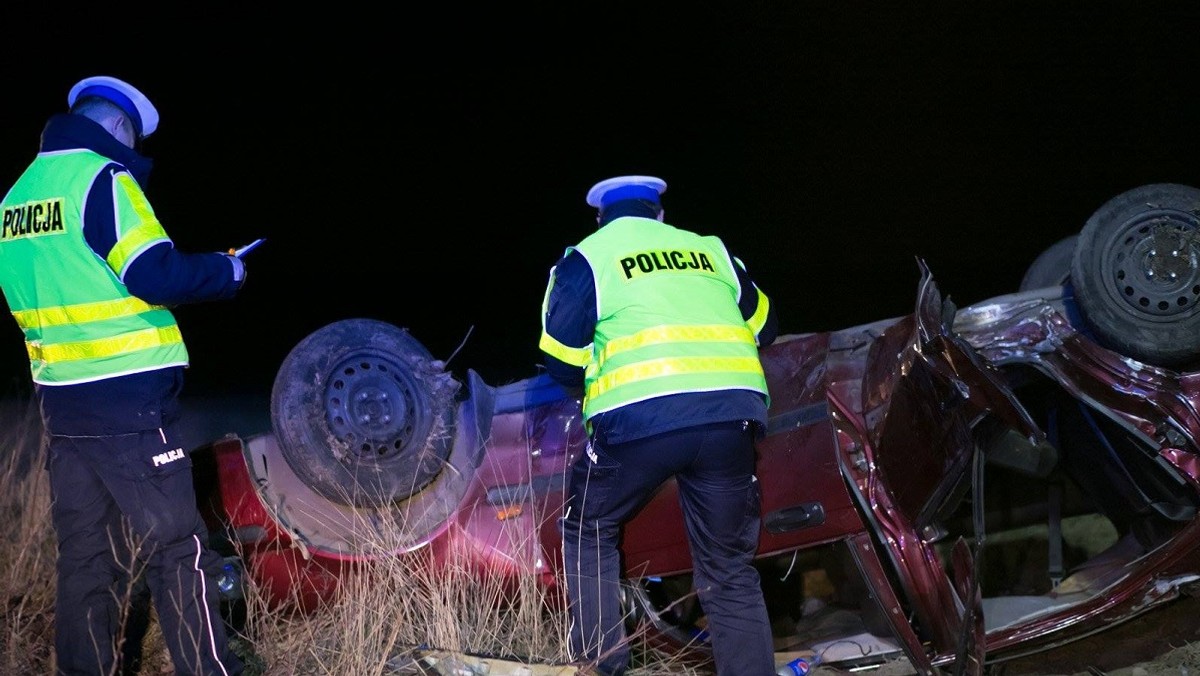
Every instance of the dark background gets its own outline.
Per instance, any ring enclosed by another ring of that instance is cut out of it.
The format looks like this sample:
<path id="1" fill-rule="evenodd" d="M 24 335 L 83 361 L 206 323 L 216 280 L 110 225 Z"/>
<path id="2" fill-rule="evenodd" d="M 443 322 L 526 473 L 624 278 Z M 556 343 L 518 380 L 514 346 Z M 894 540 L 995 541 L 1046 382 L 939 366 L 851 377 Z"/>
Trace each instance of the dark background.
<path id="1" fill-rule="evenodd" d="M 176 309 L 192 355 L 191 393 L 269 393 L 278 365 L 301 338 L 333 320 L 368 316 L 406 328 L 459 374 L 471 367 L 495 386 L 537 374 L 539 310 L 548 270 L 562 250 L 595 227 L 583 195 L 595 181 L 626 172 L 664 177 L 667 222 L 723 237 L 778 306 L 785 333 L 831 330 L 907 313 L 916 297 L 917 257 L 925 258 L 944 292 L 961 305 L 1015 290 L 1028 264 L 1046 247 L 1079 230 L 1092 212 L 1118 193 L 1153 181 L 1200 185 L 1200 6 L 1194 2 L 971 2 L 935 3 L 798 2 L 706 4 L 560 3 L 560 8 L 382 5 L 371 11 L 346 3 L 307 10 L 218 4 L 157 14 L 150 4 L 46 8 L 6 20 L 0 52 L 4 112 L 0 145 L 0 184 L 9 185 L 33 156 L 45 118 L 64 109 L 67 91 L 77 79 L 102 73 L 127 79 L 155 101 L 163 120 L 144 150 L 157 163 L 147 191 L 160 219 L 181 250 L 218 250 L 265 236 L 268 241 L 248 258 L 249 280 L 238 299 Z M 28 367 L 16 323 L 6 320 L 0 338 L 0 376 L 18 390 L 27 385 Z"/>

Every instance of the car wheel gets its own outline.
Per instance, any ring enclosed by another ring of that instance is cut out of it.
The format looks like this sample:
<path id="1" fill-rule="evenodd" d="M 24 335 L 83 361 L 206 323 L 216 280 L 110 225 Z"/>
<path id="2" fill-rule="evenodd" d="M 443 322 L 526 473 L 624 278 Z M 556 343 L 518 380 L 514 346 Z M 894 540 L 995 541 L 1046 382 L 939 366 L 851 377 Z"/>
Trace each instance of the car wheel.
<path id="1" fill-rule="evenodd" d="M 1053 244 L 1038 255 L 1027 269 L 1020 283 L 1019 291 L 1023 291 L 1048 287 L 1064 284 L 1070 275 L 1071 265 L 1074 251 L 1080 235 L 1076 234 L 1064 238 Z"/>
<path id="2" fill-rule="evenodd" d="M 1071 277 L 1084 321 L 1102 343 L 1124 355 L 1155 366 L 1178 367 L 1194 362 L 1200 353 L 1200 189 L 1176 184 L 1151 184 L 1135 188 L 1110 199 L 1091 216 L 1080 233 L 1072 262 Z"/>
<path id="3" fill-rule="evenodd" d="M 378 506 L 406 499 L 435 480 L 452 448 L 455 381 L 419 342 L 406 331 L 384 322 L 366 319 L 348 319 L 326 325 L 301 340 L 284 359 L 274 381 L 271 398 L 272 425 L 283 455 L 290 467 L 310 488 L 329 500 L 358 507 Z"/>

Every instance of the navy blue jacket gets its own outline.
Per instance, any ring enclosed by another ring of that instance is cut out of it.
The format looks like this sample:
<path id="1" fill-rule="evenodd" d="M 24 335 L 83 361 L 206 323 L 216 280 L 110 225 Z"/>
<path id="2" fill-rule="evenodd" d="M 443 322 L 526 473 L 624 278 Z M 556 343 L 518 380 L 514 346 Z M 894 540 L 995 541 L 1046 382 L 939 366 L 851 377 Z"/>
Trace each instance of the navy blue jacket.
<path id="1" fill-rule="evenodd" d="M 56 435 L 105 435 L 155 429 L 179 417 L 178 396 L 183 384 L 183 366 L 163 369 L 74 385 L 35 385 L 45 428 Z M 86 241 L 103 261 L 116 242 L 116 229 L 111 196 L 113 175 L 127 170 L 145 190 L 153 162 L 119 142 L 95 122 L 83 116 L 58 113 L 49 119 L 41 138 L 41 152 L 86 148 L 113 160 L 99 175 L 90 188 L 83 216 L 83 230 Z M 130 263 L 123 280 L 132 294 L 149 303 L 169 306 L 234 297 L 240 287 L 230 261 L 220 253 L 189 254 L 178 251 L 169 241 L 153 246 Z"/>

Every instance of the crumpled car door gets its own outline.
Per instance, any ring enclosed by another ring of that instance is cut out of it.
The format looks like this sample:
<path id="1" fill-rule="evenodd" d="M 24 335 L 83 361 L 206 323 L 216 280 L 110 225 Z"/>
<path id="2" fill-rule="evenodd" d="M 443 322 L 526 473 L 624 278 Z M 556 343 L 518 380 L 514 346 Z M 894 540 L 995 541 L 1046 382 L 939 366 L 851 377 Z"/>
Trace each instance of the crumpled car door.
<path id="1" fill-rule="evenodd" d="M 1042 432 L 1004 384 L 1002 376 L 950 330 L 955 308 L 943 300 L 926 265 L 919 261 L 922 272 L 915 313 L 894 324 L 874 343 L 863 385 L 860 408 L 830 396 L 843 472 L 880 546 L 896 571 L 897 595 L 907 607 L 910 623 L 920 626 L 933 655 L 913 655 L 914 640 L 906 643 L 914 665 L 954 663 L 954 673 L 982 674 L 985 647 L 977 557 L 984 540 L 982 521 L 982 461 L 978 431 L 1004 424 L 1034 442 L 1043 440 Z M 973 501 L 975 536 L 971 543 L 961 539 L 953 545 L 949 566 L 944 565 L 934 546 L 942 534 L 938 521 L 959 506 L 968 493 Z"/>

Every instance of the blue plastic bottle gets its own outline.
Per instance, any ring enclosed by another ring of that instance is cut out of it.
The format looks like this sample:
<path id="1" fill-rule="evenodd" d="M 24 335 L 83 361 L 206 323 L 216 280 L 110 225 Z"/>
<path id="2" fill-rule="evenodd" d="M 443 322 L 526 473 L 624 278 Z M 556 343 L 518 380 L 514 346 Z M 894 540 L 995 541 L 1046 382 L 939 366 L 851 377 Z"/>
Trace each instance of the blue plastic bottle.
<path id="1" fill-rule="evenodd" d="M 777 676 L 806 676 L 815 665 L 820 661 L 818 656 L 814 655 L 807 657 L 798 657 L 788 662 L 777 670 Z"/>

